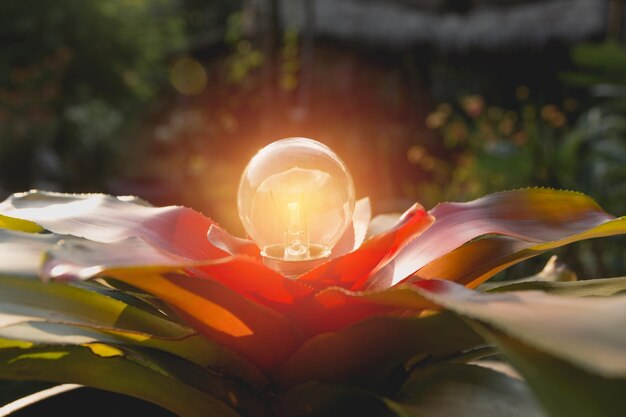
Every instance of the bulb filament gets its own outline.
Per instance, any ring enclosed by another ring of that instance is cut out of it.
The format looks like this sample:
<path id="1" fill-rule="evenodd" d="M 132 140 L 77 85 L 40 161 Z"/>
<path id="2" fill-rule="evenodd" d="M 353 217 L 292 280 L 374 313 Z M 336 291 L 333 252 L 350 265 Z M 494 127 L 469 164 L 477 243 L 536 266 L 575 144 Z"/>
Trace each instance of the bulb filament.
<path id="1" fill-rule="evenodd" d="M 287 204 L 288 223 L 287 230 L 285 234 L 285 243 L 284 260 L 301 260 L 310 258 L 308 234 L 305 226 L 304 225 L 301 206 L 298 202 L 291 202 Z"/>

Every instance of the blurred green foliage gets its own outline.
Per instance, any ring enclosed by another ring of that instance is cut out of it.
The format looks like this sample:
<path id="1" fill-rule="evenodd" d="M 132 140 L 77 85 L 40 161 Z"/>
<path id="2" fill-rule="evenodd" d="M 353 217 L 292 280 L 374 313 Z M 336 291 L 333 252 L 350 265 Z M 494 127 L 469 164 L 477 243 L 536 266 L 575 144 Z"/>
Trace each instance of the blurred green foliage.
<path id="1" fill-rule="evenodd" d="M 622 216 L 626 210 L 626 51 L 622 46 L 613 43 L 581 44 L 572 48 L 572 60 L 579 70 L 566 72 L 561 75 L 562 82 L 584 89 L 590 99 L 590 105 L 581 111 L 577 100 L 567 96 L 560 105 L 537 103 L 526 86 L 519 86 L 515 93 L 518 100 L 517 108 L 507 109 L 487 105 L 481 95 L 461 96 L 457 103 L 441 103 L 426 119 L 427 126 L 438 132 L 448 153 L 439 158 L 417 144 L 407 150 L 407 159 L 431 173 L 429 180 L 415 184 L 409 191 L 431 205 L 438 201 L 471 199 L 492 192 L 529 186 L 543 186 L 581 191 L 593 197 L 606 211 Z M 612 240 L 588 242 L 569 248 L 563 254 L 566 262 L 591 277 L 608 276 L 626 267 L 626 251 L 620 243 L 623 237 Z M 529 263 L 518 274 L 529 273 L 534 266 Z"/>
<path id="2" fill-rule="evenodd" d="M 226 22 L 226 29 L 224 37 L 225 43 L 230 47 L 230 53 L 225 62 L 226 72 L 228 75 L 228 81 L 232 83 L 242 83 L 248 80 L 252 71 L 262 66 L 265 60 L 263 53 L 252 45 L 251 41 L 247 39 L 244 33 L 244 17 L 241 11 L 230 14 Z"/>
<path id="3" fill-rule="evenodd" d="M 555 164 L 557 150 L 570 128 L 568 122 L 569 115 L 560 107 L 554 104 L 536 105 L 529 100 L 527 87 L 522 86 L 518 88 L 519 105 L 517 109 L 507 109 L 497 106 L 488 106 L 483 97 L 477 95 L 463 96 L 454 104 L 442 103 L 426 119 L 427 126 L 440 134 L 447 152 L 440 158 L 429 154 L 425 148 L 415 145 L 407 151 L 408 160 L 431 173 L 430 180 L 415 184 L 414 194 L 421 196 L 427 205 L 441 201 L 476 198 L 492 192 L 529 186 L 553 186 L 558 168 Z"/>
<path id="4" fill-rule="evenodd" d="M 563 74 L 563 80 L 587 88 L 593 98 L 593 105 L 582 114 L 577 121 L 572 132 L 565 139 L 558 156 L 558 179 L 564 186 L 577 188 L 593 196 L 607 209 L 617 214 L 626 212 L 626 48 L 611 42 L 600 44 L 582 44 L 573 49 L 573 60 L 580 67 L 580 71 Z"/>
<path id="5" fill-rule="evenodd" d="M 626 84 L 626 54 L 622 45 L 611 41 L 601 43 L 583 43 L 576 46 L 572 49 L 571 56 L 573 62 L 578 67 L 578 71 L 569 71 L 561 73 L 561 79 L 566 83 L 583 87 L 591 87 L 604 84 L 621 85 Z"/>
<path id="6" fill-rule="evenodd" d="M 84 1 L 62 0 L 52 2 L 6 0 L 0 3 L 0 38 L 3 42 L 0 63 L 0 176 L 8 189 L 22 188 L 37 185 L 36 178 L 56 187 L 93 188 L 104 179 L 116 152 L 124 152 L 125 133 L 137 122 L 136 118 L 167 82 L 167 57 L 185 46 L 184 23 L 174 0 L 96 0 Z"/>

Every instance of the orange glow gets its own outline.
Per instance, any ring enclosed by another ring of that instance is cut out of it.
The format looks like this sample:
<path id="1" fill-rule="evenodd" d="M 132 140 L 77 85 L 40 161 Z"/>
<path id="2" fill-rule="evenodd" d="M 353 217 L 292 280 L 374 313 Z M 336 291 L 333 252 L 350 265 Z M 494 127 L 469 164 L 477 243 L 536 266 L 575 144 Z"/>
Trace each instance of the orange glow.
<path id="1" fill-rule="evenodd" d="M 192 292 L 178 286 L 163 277 L 155 275 L 148 280 L 144 279 L 137 279 L 129 276 L 123 277 L 123 281 L 136 286 L 150 292 L 155 295 L 173 305 L 187 305 L 187 312 L 200 320 L 206 325 L 218 331 L 234 337 L 241 337 L 253 335 L 253 331 L 242 321 L 234 314 L 223 307 L 205 298 L 200 297 Z"/>

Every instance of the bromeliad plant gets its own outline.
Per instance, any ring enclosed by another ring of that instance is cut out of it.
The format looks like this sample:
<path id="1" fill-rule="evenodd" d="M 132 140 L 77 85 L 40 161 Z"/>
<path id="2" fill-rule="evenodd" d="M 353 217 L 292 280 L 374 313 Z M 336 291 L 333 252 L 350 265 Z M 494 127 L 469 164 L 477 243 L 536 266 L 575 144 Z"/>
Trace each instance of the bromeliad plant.
<path id="1" fill-rule="evenodd" d="M 428 212 L 417 204 L 401 216 L 380 216 L 369 221 L 369 202 L 362 199 L 356 204 L 350 225 L 326 260 L 293 279 L 265 265 L 254 242 L 233 237 L 198 212 L 182 207 L 154 207 L 139 199 L 95 194 L 61 194 L 34 191 L 11 196 L 0 206 L 0 379 L 73 382 L 142 398 L 184 416 L 478 416 L 622 416 L 623 394 L 626 389 L 626 313 L 626 278 L 558 283 L 559 270 L 550 270 L 523 282 L 481 289 L 480 284 L 510 265 L 578 240 L 626 233 L 626 218 L 614 218 L 583 194 L 545 189 L 526 189 L 490 195 L 468 203 L 443 203 Z M 520 374 L 486 368 L 483 358 L 494 356 L 508 361 Z"/>

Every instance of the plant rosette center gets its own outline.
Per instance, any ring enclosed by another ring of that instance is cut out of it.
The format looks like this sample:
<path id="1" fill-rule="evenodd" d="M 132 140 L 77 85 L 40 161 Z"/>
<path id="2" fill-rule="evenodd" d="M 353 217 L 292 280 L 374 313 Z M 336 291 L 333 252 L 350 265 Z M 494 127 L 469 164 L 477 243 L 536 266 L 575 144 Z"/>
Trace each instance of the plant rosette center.
<path id="1" fill-rule="evenodd" d="M 551 268 L 525 282 L 489 287 L 480 285 L 508 266 L 576 241 L 625 233 L 626 219 L 607 214 L 592 199 L 575 192 L 540 189 L 526 189 L 493 194 L 466 203 L 443 203 L 428 211 L 417 204 L 401 215 L 371 217 L 368 199 L 355 200 L 348 220 L 323 260 L 291 273 L 268 264 L 258 243 L 230 235 L 209 218 L 184 206 L 154 207 L 139 199 L 98 194 L 66 194 L 35 191 L 12 195 L 0 205 L 0 378 L 77 383 L 142 398 L 184 416 L 217 415 L 345 415 L 346 409 L 364 415 L 438 416 L 457 407 L 458 415 L 497 415 L 483 404 L 515 404 L 521 415 L 580 415 L 592 405 L 595 415 L 615 416 L 626 374 L 626 340 L 623 336 L 625 298 L 618 295 L 626 286 L 624 279 L 561 282 L 562 273 Z M 285 213 L 294 228 L 276 236 L 293 251 L 294 262 L 310 261 L 313 230 L 303 226 L 305 200 L 292 206 L 289 194 Z M 518 373 L 504 373 L 475 364 L 476 359 L 502 353 Z M 578 388 L 586 395 L 570 395 Z"/>

